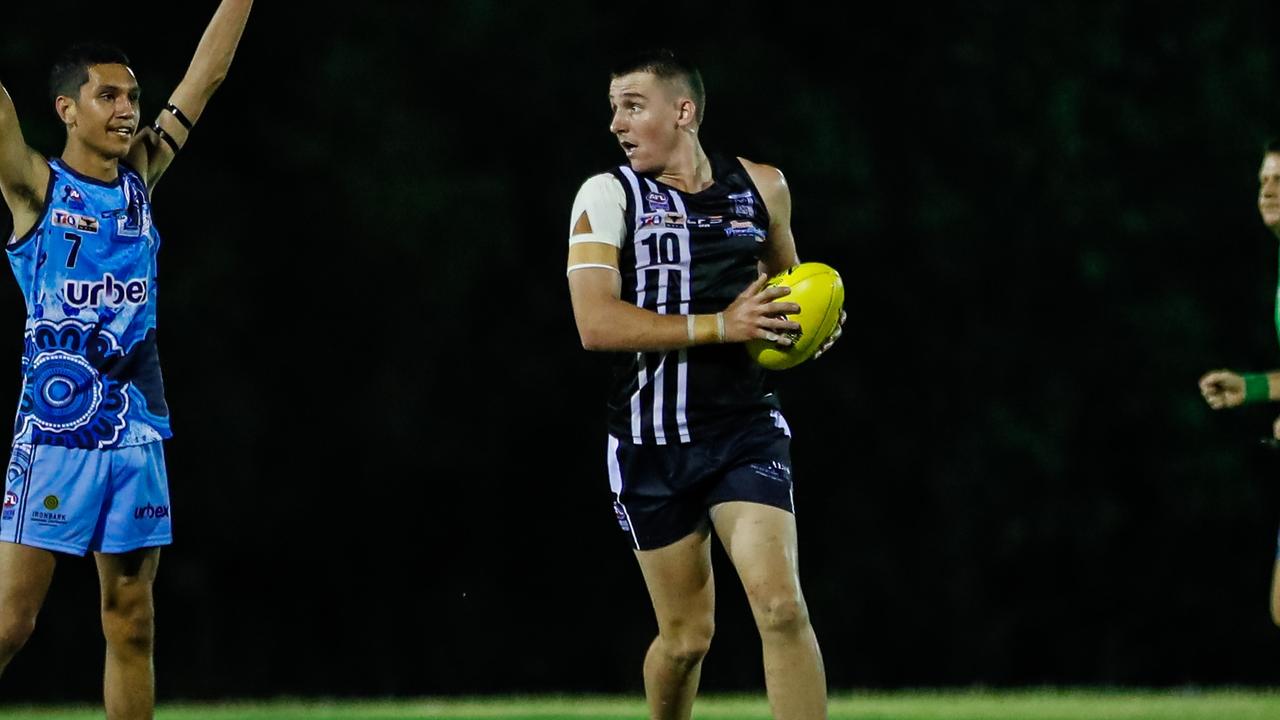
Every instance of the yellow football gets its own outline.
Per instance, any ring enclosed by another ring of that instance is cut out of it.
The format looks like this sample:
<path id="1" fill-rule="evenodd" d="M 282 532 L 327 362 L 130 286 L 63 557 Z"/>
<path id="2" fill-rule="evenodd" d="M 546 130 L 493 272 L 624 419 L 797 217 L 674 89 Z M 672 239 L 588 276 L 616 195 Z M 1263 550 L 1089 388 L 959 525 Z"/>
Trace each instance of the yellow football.
<path id="1" fill-rule="evenodd" d="M 826 264 L 811 262 L 799 264 L 771 278 L 766 286 L 788 286 L 792 292 L 777 301 L 797 303 L 802 311 L 787 318 L 801 325 L 799 333 L 790 333 L 794 344 L 785 347 L 763 339 L 750 340 L 745 344 L 747 352 L 757 363 L 770 370 L 781 370 L 793 367 L 812 357 L 837 326 L 844 299 L 844 290 L 842 280 L 838 272 Z"/>

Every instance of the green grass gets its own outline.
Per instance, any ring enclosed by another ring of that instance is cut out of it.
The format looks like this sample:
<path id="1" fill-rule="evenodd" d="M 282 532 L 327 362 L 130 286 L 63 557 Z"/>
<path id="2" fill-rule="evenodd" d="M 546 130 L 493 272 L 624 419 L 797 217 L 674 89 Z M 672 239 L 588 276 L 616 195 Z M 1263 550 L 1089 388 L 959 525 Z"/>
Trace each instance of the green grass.
<path id="1" fill-rule="evenodd" d="M 830 720 L 1273 720 L 1280 717 L 1280 690 L 1216 690 L 1126 691 L 1115 690 L 919 691 L 838 694 L 831 699 Z M 452 700 L 356 701 L 280 700 L 254 703 L 162 704 L 156 720 L 401 720 L 411 718 L 438 720 L 647 720 L 643 699 L 635 697 L 533 697 Z M 695 707 L 694 720 L 767 720 L 771 717 L 763 697 L 714 696 L 701 698 Z M 102 718 L 101 709 L 82 707 L 0 707 L 0 720 L 83 720 Z"/>

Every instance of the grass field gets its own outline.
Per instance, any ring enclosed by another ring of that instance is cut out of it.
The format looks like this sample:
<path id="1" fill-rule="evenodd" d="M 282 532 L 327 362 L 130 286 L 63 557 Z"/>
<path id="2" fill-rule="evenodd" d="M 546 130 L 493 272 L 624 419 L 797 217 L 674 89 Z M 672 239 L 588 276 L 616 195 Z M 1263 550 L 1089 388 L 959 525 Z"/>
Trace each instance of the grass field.
<path id="1" fill-rule="evenodd" d="M 1167 691 L 1055 690 L 997 691 L 975 690 L 840 694 L 832 697 L 830 719 L 835 720 L 1272 720 L 1280 718 L 1280 690 L 1179 690 Z M 156 720 L 399 720 L 413 718 L 439 720 L 577 720 L 587 718 L 606 720 L 643 720 L 647 718 L 642 699 L 634 697 L 536 697 L 449 700 L 361 701 L 282 700 L 256 703 L 172 704 L 161 706 Z M 700 698 L 694 712 L 695 720 L 768 720 L 770 716 L 764 699 L 720 696 Z M 45 720 L 85 720 L 102 717 L 101 709 L 88 707 L 0 707 L 0 719 Z"/>

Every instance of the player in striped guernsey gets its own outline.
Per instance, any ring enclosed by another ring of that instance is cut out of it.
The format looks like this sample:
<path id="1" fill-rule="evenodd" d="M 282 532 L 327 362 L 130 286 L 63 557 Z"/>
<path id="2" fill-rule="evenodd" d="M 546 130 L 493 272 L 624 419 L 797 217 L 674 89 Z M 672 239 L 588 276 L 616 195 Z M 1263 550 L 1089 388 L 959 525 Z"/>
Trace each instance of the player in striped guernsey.
<path id="1" fill-rule="evenodd" d="M 766 277 L 798 263 L 790 222 L 790 194 L 779 170 L 730 156 L 707 155 L 698 138 L 706 100 L 699 73 L 667 50 L 643 56 L 613 73 L 610 87 L 611 125 L 628 163 L 585 181 L 571 213 L 568 271 L 571 300 L 584 348 L 616 353 L 617 365 L 610 403 L 608 465 L 619 525 L 630 535 L 660 627 L 643 663 L 646 692 L 652 717 L 688 719 L 712 633 L 714 593 L 710 560 L 710 532 L 720 537 L 745 586 L 762 639 L 767 689 L 775 718 L 825 718 L 826 689 L 821 657 L 798 581 L 788 429 L 763 373 L 740 344 L 760 337 L 785 345 L 798 326 L 781 316 L 800 310 L 785 299 L 788 288 L 765 288 Z"/>
<path id="2" fill-rule="evenodd" d="M 1273 370 L 1267 373 L 1243 374 L 1221 368 L 1205 374 L 1199 381 L 1200 390 L 1207 403 L 1215 410 L 1235 407 L 1248 403 L 1260 403 L 1280 400 L 1280 370 Z M 1280 138 L 1269 141 L 1263 148 L 1263 158 L 1258 177 L 1259 186 L 1258 207 L 1262 222 L 1280 240 Z M 1280 627 L 1280 539 L 1278 539 L 1276 557 L 1274 561 L 1270 603 L 1272 621 Z M 1278 281 L 1275 305 L 1275 325 L 1280 336 L 1280 281 Z M 1273 447 L 1280 443 L 1280 417 L 1273 423 L 1272 434 Z"/>
<path id="3" fill-rule="evenodd" d="M 62 157 L 49 161 L 26 145 L 11 98 L 0 86 L 0 190 L 13 217 L 14 232 L 5 249 L 27 305 L 23 384 L 0 522 L 0 672 L 29 638 L 54 574 L 57 552 L 81 555 L 94 551 L 101 587 L 101 618 L 106 644 L 104 695 L 108 719 L 150 718 L 154 715 L 153 592 L 161 546 L 171 543 L 170 504 L 161 440 L 171 435 L 156 347 L 156 256 L 161 239 L 151 221 L 150 195 L 227 72 L 252 5 L 252 0 L 222 0 L 198 45 L 188 71 L 151 127 L 140 126 L 139 87 L 125 55 L 106 45 L 75 45 L 55 64 L 49 81 L 54 107 L 67 132 Z"/>

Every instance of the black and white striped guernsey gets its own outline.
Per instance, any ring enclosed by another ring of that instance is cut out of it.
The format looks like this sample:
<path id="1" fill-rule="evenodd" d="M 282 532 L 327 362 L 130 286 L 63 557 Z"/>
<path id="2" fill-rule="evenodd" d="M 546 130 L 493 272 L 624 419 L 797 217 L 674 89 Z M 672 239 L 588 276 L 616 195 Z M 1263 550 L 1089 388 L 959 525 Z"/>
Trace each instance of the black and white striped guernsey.
<path id="1" fill-rule="evenodd" d="M 626 237 L 620 252 L 621 298 L 639 307 L 663 314 L 711 314 L 722 311 L 756 278 L 769 224 L 769 216 L 759 193 L 739 159 L 711 155 L 713 185 L 699 193 L 686 193 L 621 166 L 609 171 L 621 182 L 626 194 Z M 747 354 L 740 343 L 707 345 L 667 352 L 618 353 L 609 402 L 610 434 L 637 444 L 688 443 L 714 429 L 777 408 L 777 402 L 767 386 L 766 374 Z"/>

